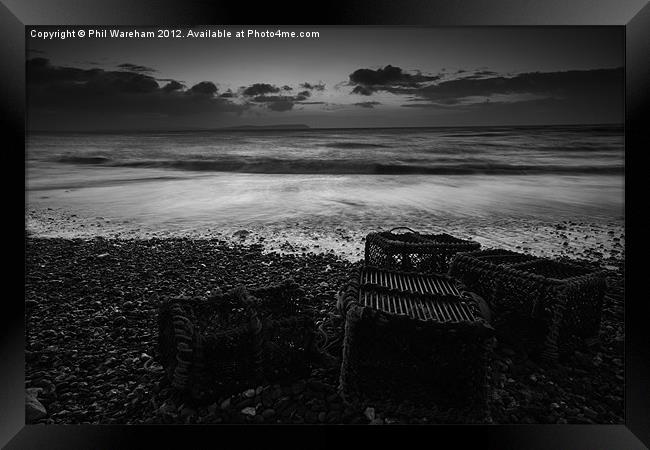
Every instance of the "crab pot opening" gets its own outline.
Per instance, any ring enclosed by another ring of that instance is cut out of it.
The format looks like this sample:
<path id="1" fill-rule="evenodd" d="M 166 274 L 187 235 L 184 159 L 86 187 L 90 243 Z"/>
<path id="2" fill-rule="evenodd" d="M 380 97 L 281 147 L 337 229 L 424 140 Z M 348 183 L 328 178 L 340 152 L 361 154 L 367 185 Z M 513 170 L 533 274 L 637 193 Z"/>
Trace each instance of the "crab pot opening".
<path id="1" fill-rule="evenodd" d="M 423 272 L 424 273 L 443 273 L 447 272 L 450 261 L 457 252 L 465 252 L 480 249 L 480 244 L 473 241 L 460 239 L 445 233 L 439 234 L 421 234 L 416 232 L 398 233 L 388 232 L 368 233 L 365 243 L 365 263 L 369 265 L 398 270 Z"/>

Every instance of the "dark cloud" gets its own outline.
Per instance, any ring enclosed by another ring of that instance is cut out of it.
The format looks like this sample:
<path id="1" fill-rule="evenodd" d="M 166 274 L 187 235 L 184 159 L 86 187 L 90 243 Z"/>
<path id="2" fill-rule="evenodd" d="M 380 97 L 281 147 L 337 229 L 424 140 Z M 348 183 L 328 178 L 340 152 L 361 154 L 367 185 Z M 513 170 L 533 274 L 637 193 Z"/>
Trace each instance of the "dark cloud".
<path id="1" fill-rule="evenodd" d="M 218 89 L 214 83 L 207 81 L 203 81 L 191 87 L 189 90 L 190 93 L 204 95 L 208 95 L 210 96 L 216 94 Z"/>
<path id="2" fill-rule="evenodd" d="M 523 73 L 515 75 L 501 75 L 484 67 L 473 71 L 458 70 L 455 74 L 463 74 L 452 79 L 446 79 L 441 75 L 423 75 L 419 72 L 407 73 L 400 68 L 388 65 L 380 70 L 358 69 L 349 76 L 349 84 L 354 85 L 351 94 L 370 96 L 379 91 L 384 91 L 399 95 L 410 96 L 409 103 L 401 105 L 407 107 L 427 107 L 426 103 L 412 104 L 410 102 L 426 102 L 443 107 L 455 105 L 493 101 L 508 103 L 544 98 L 564 99 L 569 102 L 598 102 L 599 98 L 613 104 L 622 96 L 624 75 L 622 68 Z M 504 95 L 510 98 L 504 100 Z"/>
<path id="3" fill-rule="evenodd" d="M 377 105 L 378 105 L 382 104 L 380 102 L 372 101 L 369 101 L 365 102 L 358 102 L 353 104 L 356 106 L 358 106 L 364 108 L 373 108 Z"/>
<path id="4" fill-rule="evenodd" d="M 296 102 L 299 101 L 297 97 L 292 96 L 270 95 L 260 95 L 252 99 L 252 102 L 262 104 L 267 108 L 273 111 L 282 112 L 286 111 L 291 110 Z"/>
<path id="5" fill-rule="evenodd" d="M 151 93 L 157 91 L 159 88 L 158 82 L 154 79 L 148 76 L 137 73 L 127 72 L 109 72 L 101 71 L 86 82 L 86 88 L 91 91 L 98 93 L 106 93 L 110 92 L 121 93 Z"/>
<path id="6" fill-rule="evenodd" d="M 388 65 L 382 68 L 376 70 L 370 69 L 358 69 L 349 75 L 349 84 L 356 86 L 352 91 L 353 94 L 370 95 L 374 92 L 379 91 L 386 91 L 396 93 L 400 93 L 406 89 L 411 89 L 419 87 L 424 83 L 429 83 L 440 79 L 440 75 L 425 75 L 419 72 L 411 73 L 403 71 L 400 67 Z"/>
<path id="7" fill-rule="evenodd" d="M 145 66 L 128 63 L 118 64 L 118 68 L 134 72 L 149 73 L 155 72 L 156 70 Z"/>
<path id="8" fill-rule="evenodd" d="M 27 60 L 27 72 L 28 82 L 37 83 L 79 82 L 88 82 L 105 71 L 100 69 L 83 69 L 68 67 L 51 66 L 48 59 L 40 57 Z M 126 72 L 118 72 L 121 73 L 128 73 Z"/>
<path id="9" fill-rule="evenodd" d="M 262 95 L 276 93 L 280 92 L 280 88 L 276 86 L 270 84 L 262 83 L 257 83 L 243 89 L 243 95 L 248 97 L 252 97 Z"/>
<path id="10" fill-rule="evenodd" d="M 161 87 L 156 79 L 147 74 L 127 71 L 112 71 L 95 68 L 89 69 L 54 66 L 45 58 L 35 58 L 27 61 L 26 73 L 27 87 L 27 98 L 31 126 L 42 129 L 55 128 L 73 129 L 117 127 L 133 128 L 139 126 L 174 126 L 181 117 L 190 121 L 193 116 L 206 114 L 217 115 L 227 112 L 241 112 L 246 106 L 233 103 L 227 99 L 214 97 L 218 87 L 211 81 L 200 82 L 186 90 L 180 81 L 169 80 Z M 169 120 L 163 124 L 160 120 Z"/>
<path id="11" fill-rule="evenodd" d="M 492 71 L 488 70 L 478 70 L 471 73 L 465 70 L 461 71 L 457 71 L 456 74 L 465 73 L 468 74 L 458 78 L 467 79 L 479 79 L 489 77 L 503 76 L 497 72 Z"/>
<path id="12" fill-rule="evenodd" d="M 292 110 L 295 104 L 306 104 L 305 101 L 311 96 L 311 92 L 307 90 L 302 91 L 294 95 L 268 95 L 271 94 L 277 94 L 281 92 L 287 92 L 294 89 L 285 84 L 282 88 L 266 83 L 257 83 L 250 86 L 242 88 L 242 95 L 247 98 L 247 101 L 252 104 L 257 104 L 265 107 L 270 110 L 278 112 L 282 112 Z M 307 104 L 316 104 L 314 101 Z"/>
<path id="13" fill-rule="evenodd" d="M 175 80 L 169 80 L 169 81 L 162 89 L 163 91 L 168 92 L 176 91 L 180 90 L 184 88 L 183 84 Z"/>
<path id="14" fill-rule="evenodd" d="M 235 93 L 233 93 L 229 88 L 227 91 L 219 95 L 219 97 L 224 98 L 234 98 L 236 97 Z"/>
<path id="15" fill-rule="evenodd" d="M 261 95 L 256 97 L 255 96 L 252 100 L 253 102 L 262 103 L 267 103 L 283 101 L 293 100 L 293 97 L 289 96 L 269 95 Z"/>
<path id="16" fill-rule="evenodd" d="M 300 83 L 300 87 L 305 88 L 303 89 L 322 91 L 325 89 L 325 84 L 322 82 L 316 83 L 312 83 L 306 82 L 301 84 Z"/>
<path id="17" fill-rule="evenodd" d="M 376 91 L 372 89 L 364 86 L 356 86 L 351 92 L 351 93 L 356 94 L 368 96 L 372 95 L 372 94 Z"/>
<path id="18" fill-rule="evenodd" d="M 608 69 L 578 70 L 558 72 L 542 72 L 524 73 L 509 77 L 500 76 L 483 78 L 477 78 L 469 77 L 446 81 L 413 90 L 409 93 L 433 102 L 448 104 L 459 103 L 463 98 L 474 97 L 489 97 L 495 95 L 534 95 L 546 97 L 567 98 L 591 98 L 595 100 L 600 96 L 622 96 L 624 75 L 622 68 Z"/>
<path id="19" fill-rule="evenodd" d="M 484 76 L 493 76 L 498 75 L 498 73 L 493 71 L 487 70 L 482 70 L 477 72 L 476 71 L 475 75 Z"/>

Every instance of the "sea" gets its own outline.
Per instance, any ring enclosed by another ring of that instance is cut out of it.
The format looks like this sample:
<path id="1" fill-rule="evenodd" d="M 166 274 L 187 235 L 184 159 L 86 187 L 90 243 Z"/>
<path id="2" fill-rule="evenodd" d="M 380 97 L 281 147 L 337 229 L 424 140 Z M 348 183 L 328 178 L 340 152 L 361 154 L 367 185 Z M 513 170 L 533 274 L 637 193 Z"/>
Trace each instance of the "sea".
<path id="1" fill-rule="evenodd" d="M 300 239 L 359 236 L 370 231 L 403 226 L 425 231 L 454 231 L 464 235 L 487 238 L 496 227 L 506 236 L 532 224 L 551 227 L 559 223 L 604 224 L 622 229 L 624 224 L 625 160 L 624 131 L 622 125 L 580 125 L 572 126 L 326 129 L 257 129 L 162 132 L 63 133 L 28 132 L 26 143 L 26 204 L 28 231 L 46 236 L 130 235 L 134 236 L 229 235 L 240 229 L 300 246 Z"/>

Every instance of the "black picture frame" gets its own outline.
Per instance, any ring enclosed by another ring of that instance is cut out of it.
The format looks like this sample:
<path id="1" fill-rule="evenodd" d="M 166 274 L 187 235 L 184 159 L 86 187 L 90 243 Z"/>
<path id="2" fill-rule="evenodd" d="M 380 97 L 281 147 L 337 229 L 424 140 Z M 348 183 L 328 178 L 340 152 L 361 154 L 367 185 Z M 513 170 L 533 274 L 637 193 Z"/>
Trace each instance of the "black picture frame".
<path id="1" fill-rule="evenodd" d="M 3 0 L 0 4 L 0 38 L 2 55 L 0 93 L 2 136 L 5 142 L 3 186 L 5 190 L 5 240 L 14 245 L 5 255 L 5 287 L 0 316 L 0 443 L 9 449 L 28 448 L 79 448 L 188 447 L 195 438 L 204 439 L 205 445 L 250 448 L 256 445 L 309 448 L 340 446 L 354 434 L 368 445 L 414 445 L 418 439 L 433 447 L 447 441 L 459 449 L 465 446 L 506 449 L 640 449 L 650 445 L 650 355 L 645 303 L 646 295 L 642 289 L 644 264 L 626 263 L 625 425 L 532 425 L 381 427 L 252 426 L 245 428 L 238 426 L 98 426 L 24 425 L 24 402 L 24 241 L 16 237 L 25 233 L 25 222 L 17 218 L 26 211 L 15 188 L 25 174 L 18 169 L 24 161 L 25 123 L 25 30 L 28 25 L 82 25 L 258 24 L 313 25 L 536 26 L 605 25 L 625 27 L 626 35 L 625 203 L 626 229 L 626 261 L 642 260 L 646 254 L 646 241 L 637 221 L 644 216 L 643 153 L 650 149 L 650 132 L 642 117 L 647 116 L 650 86 L 650 6 L 646 0 L 548 0 L 541 2 L 466 0 L 405 1 L 393 2 L 387 0 L 343 2 L 256 5 L 246 2 L 221 2 L 150 0 L 143 1 Z"/>

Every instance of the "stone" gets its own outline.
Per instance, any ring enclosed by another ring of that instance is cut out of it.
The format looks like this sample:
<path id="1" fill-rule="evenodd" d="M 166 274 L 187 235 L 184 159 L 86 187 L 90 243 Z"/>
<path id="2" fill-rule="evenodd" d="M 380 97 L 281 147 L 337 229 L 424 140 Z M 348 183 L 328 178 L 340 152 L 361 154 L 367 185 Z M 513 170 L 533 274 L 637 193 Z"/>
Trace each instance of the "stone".
<path id="1" fill-rule="evenodd" d="M 25 419 L 27 423 L 32 423 L 47 416 L 47 411 L 43 405 L 36 397 L 32 392 L 26 392 L 25 415 Z"/>
<path id="2" fill-rule="evenodd" d="M 251 232 L 247 230 L 242 230 L 244 229 L 236 231 L 233 235 L 233 237 L 236 237 L 240 239 L 244 239 L 249 236 Z"/>
<path id="3" fill-rule="evenodd" d="M 256 415 L 256 411 L 255 407 L 249 407 L 246 407 L 241 410 L 241 413 L 248 416 L 254 416 Z"/>
<path id="4" fill-rule="evenodd" d="M 242 394 L 247 398 L 251 398 L 255 396 L 256 394 L 256 393 L 255 389 L 248 389 Z"/>

